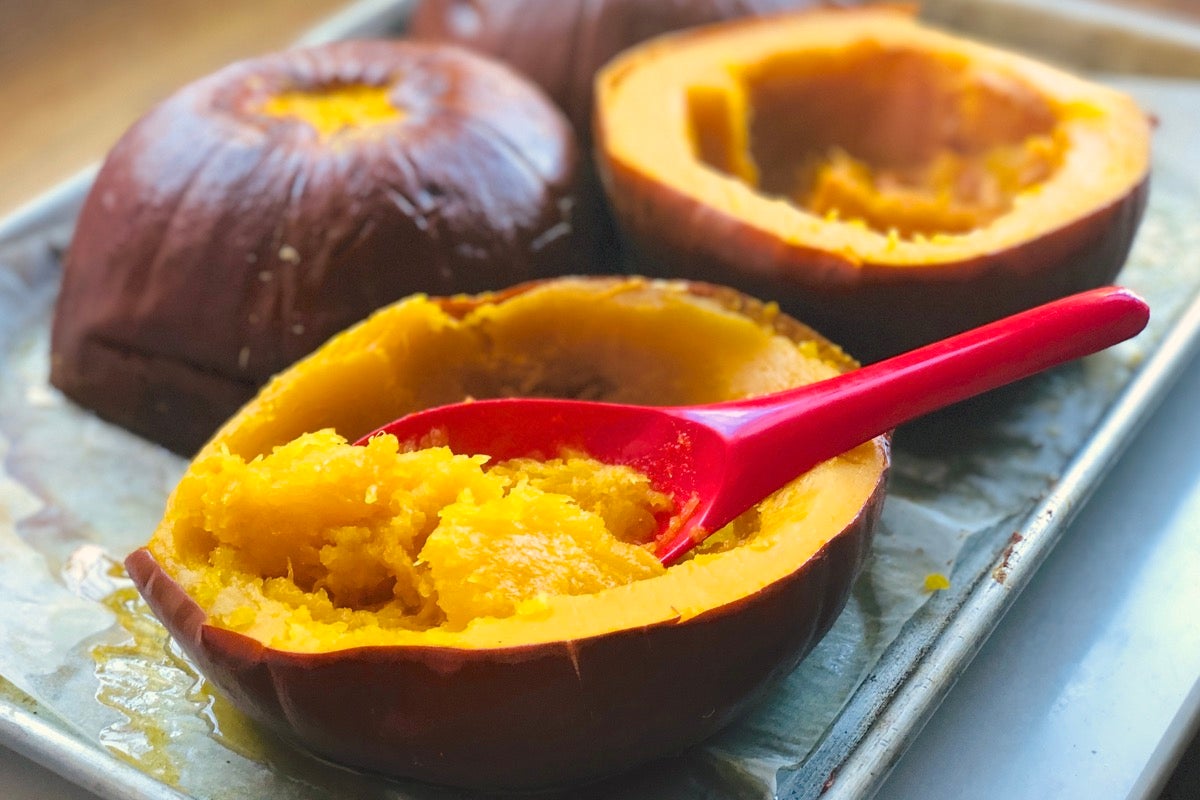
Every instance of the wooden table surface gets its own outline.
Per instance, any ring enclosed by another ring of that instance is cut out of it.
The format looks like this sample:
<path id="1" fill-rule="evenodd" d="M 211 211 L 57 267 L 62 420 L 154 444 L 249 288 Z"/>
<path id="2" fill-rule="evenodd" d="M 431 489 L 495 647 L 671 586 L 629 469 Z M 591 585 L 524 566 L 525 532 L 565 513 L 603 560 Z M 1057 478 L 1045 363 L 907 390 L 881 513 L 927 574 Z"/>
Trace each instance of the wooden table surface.
<path id="1" fill-rule="evenodd" d="M 133 120 L 176 88 L 229 62 L 285 46 L 312 25 L 347 3 L 342 0 L 0 0 L 0 171 L 0 218 L 19 204 L 102 157 Z"/>

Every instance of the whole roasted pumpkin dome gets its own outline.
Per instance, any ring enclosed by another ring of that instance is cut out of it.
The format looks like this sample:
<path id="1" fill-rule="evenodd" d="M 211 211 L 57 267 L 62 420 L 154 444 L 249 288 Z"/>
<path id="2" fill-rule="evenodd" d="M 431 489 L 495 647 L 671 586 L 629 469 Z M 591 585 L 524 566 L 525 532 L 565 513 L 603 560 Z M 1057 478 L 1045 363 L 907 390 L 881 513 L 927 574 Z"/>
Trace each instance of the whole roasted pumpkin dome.
<path id="1" fill-rule="evenodd" d="M 182 453 L 191 453 L 268 378 L 373 309 L 413 292 L 456 293 L 496 288 L 539 276 L 590 270 L 588 234 L 577 203 L 579 159 L 570 125 L 538 89 L 506 67 L 456 48 L 392 41 L 357 41 L 283 52 L 231 65 L 178 91 L 135 124 L 110 151 L 82 210 L 67 258 L 53 329 L 51 380 L 69 396 L 105 417 Z"/>

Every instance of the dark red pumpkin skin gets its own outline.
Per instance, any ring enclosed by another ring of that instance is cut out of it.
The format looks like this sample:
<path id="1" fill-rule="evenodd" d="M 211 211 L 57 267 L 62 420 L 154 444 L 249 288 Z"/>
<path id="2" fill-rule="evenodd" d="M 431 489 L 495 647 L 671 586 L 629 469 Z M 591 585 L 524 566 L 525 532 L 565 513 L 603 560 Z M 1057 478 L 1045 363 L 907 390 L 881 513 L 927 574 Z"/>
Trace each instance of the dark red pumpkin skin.
<path id="1" fill-rule="evenodd" d="M 815 328 L 863 363 L 873 362 L 1072 293 L 1112 283 L 1126 261 L 1147 203 L 1149 175 L 1122 197 L 1041 236 L 968 259 L 900 269 L 878 264 L 853 262 L 840 253 L 786 243 L 748 220 L 737 218 L 702 203 L 603 156 L 604 144 L 597 141 L 597 159 L 614 213 L 627 243 L 634 270 L 650 276 L 707 281 L 734 287 L 750 295 L 779 302 L 781 309 Z"/>
<path id="2" fill-rule="evenodd" d="M 376 308 L 411 293 L 477 292 L 550 275 L 595 271 L 591 215 L 580 210 L 581 162 L 569 123 L 538 89 L 506 67 L 452 46 L 361 40 L 290 51 L 234 64 L 177 92 L 136 123 L 110 151 L 80 215 L 68 255 L 52 335 L 51 382 L 96 413 L 183 454 L 191 453 L 270 376 Z M 390 100 L 404 112 L 399 120 L 322 137 L 310 124 L 260 113 L 264 100 L 282 90 L 326 90 L 346 83 L 388 87 Z"/>
<path id="3" fill-rule="evenodd" d="M 583 142 L 590 142 L 594 75 L 608 60 L 632 45 L 669 32 L 732 19 L 836 4 L 819 0 L 690 0 L 686 2 L 647 0 L 422 0 L 415 11 L 408 31 L 413 38 L 455 42 L 504 61 L 537 83 L 566 112 Z"/>
<path id="4" fill-rule="evenodd" d="M 361 648 L 315 655 L 283 652 L 207 623 L 205 614 L 144 548 L 130 554 L 125 567 L 147 601 L 200 671 L 242 711 L 278 734 L 333 762 L 385 775 L 477 789 L 524 790 L 561 787 L 617 773 L 650 760 L 680 752 L 727 725 L 796 665 L 828 630 L 844 606 L 865 557 L 882 503 L 886 476 L 882 476 L 873 494 L 853 522 L 792 574 L 739 601 L 689 619 L 571 641 L 482 650 L 423 647 Z"/>

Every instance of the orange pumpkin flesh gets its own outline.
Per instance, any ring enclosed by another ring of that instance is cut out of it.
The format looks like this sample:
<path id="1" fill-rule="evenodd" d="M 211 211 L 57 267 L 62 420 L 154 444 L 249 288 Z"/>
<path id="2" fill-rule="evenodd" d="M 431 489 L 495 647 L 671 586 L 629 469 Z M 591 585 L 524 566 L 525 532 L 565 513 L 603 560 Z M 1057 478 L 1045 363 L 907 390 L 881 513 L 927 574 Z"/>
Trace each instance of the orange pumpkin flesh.
<path id="1" fill-rule="evenodd" d="M 278 92 L 261 99 L 256 108 L 257 112 L 280 120 L 293 120 L 308 124 L 325 140 L 351 131 L 361 133 L 375 127 L 398 123 L 408 114 L 407 110 L 396 106 L 389 98 L 389 87 L 358 84 L 351 84 L 309 89 L 290 89 Z"/>
<path id="2" fill-rule="evenodd" d="M 328 429 L 299 437 L 260 458 L 247 459 L 221 450 L 196 459 L 174 493 L 169 534 L 155 538 L 151 549 L 166 562 L 177 563 L 192 596 L 209 611 L 213 623 L 285 650 L 316 650 L 387 641 L 398 627 L 410 632 L 439 627 L 461 630 L 476 617 L 542 613 L 544 595 L 589 593 L 661 574 L 664 568 L 644 544 L 655 538 L 657 513 L 670 513 L 672 502 L 629 467 L 603 464 L 577 455 L 540 461 L 521 459 L 484 464 L 485 456 L 452 453 L 444 445 L 403 453 L 395 436 L 378 436 L 359 448 Z"/>
<path id="3" fill-rule="evenodd" d="M 745 521 L 739 545 L 700 554 L 656 576 L 587 594 L 551 595 L 505 616 L 479 617 L 463 624 L 394 625 L 365 609 L 350 609 L 353 623 L 312 624 L 282 647 L 214 623 L 200 603 L 212 549 L 189 529 L 189 513 L 178 488 L 150 545 L 132 554 L 126 565 L 148 602 L 207 677 L 251 716 L 315 752 L 338 762 L 391 775 L 483 788 L 519 789 L 559 785 L 604 775 L 686 747 L 719 729 L 805 655 L 840 612 L 862 560 L 881 504 L 889 451 L 882 438 L 824 463 L 762 503 Z M 561 279 L 493 295 L 432 300 L 417 296 L 380 311 L 282 374 L 220 430 L 192 464 L 181 488 L 213 457 L 254 458 L 309 431 L 329 427 L 351 440 L 410 410 L 462 398 L 527 393 L 654 403 L 699 402 L 768 391 L 826 376 L 853 366 L 841 352 L 800 324 L 735 292 L 703 285 L 624 279 Z M 309 626 L 303 610 L 291 622 Z M 310 502 L 329 503 L 318 491 Z"/>
<path id="4" fill-rule="evenodd" d="M 1123 264 L 1144 207 L 1149 165 L 1150 122 L 1128 97 L 1022 57 L 931 29 L 892 8 L 809 13 L 722 25 L 662 39 L 630 50 L 610 63 L 597 79 L 596 154 L 618 221 L 639 251 L 641 271 L 713 280 L 773 299 L 867 361 L 890 355 L 1068 293 L 1110 282 Z"/>

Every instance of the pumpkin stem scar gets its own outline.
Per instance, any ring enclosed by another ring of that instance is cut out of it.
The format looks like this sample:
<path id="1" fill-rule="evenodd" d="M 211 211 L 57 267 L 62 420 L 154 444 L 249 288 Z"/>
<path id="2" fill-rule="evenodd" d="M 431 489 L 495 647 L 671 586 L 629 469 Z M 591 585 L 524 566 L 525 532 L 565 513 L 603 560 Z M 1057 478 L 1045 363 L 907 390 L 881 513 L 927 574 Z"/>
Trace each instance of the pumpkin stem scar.
<path id="1" fill-rule="evenodd" d="M 298 120 L 309 124 L 323 137 L 327 138 L 347 129 L 362 129 L 397 122 L 404 118 L 405 112 L 392 104 L 389 98 L 389 86 L 343 85 L 316 89 L 290 90 L 271 96 L 259 107 L 258 112 L 272 117 Z"/>

